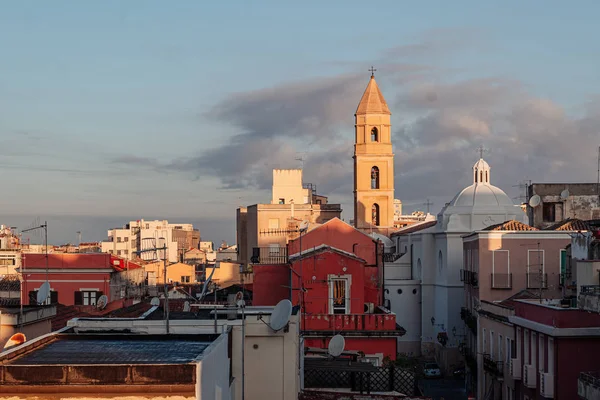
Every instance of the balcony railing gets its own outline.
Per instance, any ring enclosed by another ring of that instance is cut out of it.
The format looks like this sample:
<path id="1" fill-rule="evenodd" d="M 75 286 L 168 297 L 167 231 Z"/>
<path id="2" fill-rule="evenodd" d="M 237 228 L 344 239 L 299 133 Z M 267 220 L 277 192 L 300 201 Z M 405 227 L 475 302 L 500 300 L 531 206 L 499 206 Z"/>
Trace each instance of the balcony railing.
<path id="1" fill-rule="evenodd" d="M 490 374 L 495 377 L 503 377 L 504 372 L 503 369 L 503 361 L 494 361 L 489 354 L 483 354 L 483 364 L 484 370 Z"/>
<path id="2" fill-rule="evenodd" d="M 252 253 L 250 261 L 253 264 L 271 265 L 282 264 L 286 264 L 288 261 L 287 247 L 254 247 Z"/>
<path id="3" fill-rule="evenodd" d="M 586 286 L 581 286 L 581 289 L 580 294 L 583 295 L 596 296 L 600 296 L 600 285 L 584 285 Z"/>
<path id="4" fill-rule="evenodd" d="M 462 282 L 463 282 L 467 285 L 469 285 L 477 287 L 478 285 L 478 274 L 477 272 L 461 269 L 460 272 L 460 278 Z"/>
<path id="5" fill-rule="evenodd" d="M 473 335 L 477 336 L 477 317 L 471 313 L 472 312 L 468 309 L 463 307 L 462 309 L 461 307 L 461 318 L 465 323 L 467 326 L 471 331 Z"/>
<path id="6" fill-rule="evenodd" d="M 512 273 L 491 273 L 491 287 L 494 289 L 512 289 Z"/>
<path id="7" fill-rule="evenodd" d="M 547 273 L 529 272 L 527 275 L 527 289 L 543 289 L 548 288 L 548 278 Z"/>
<path id="8" fill-rule="evenodd" d="M 578 394 L 579 398 L 584 399 L 600 399 L 600 372 L 595 371 L 593 372 L 580 372 L 578 380 Z"/>

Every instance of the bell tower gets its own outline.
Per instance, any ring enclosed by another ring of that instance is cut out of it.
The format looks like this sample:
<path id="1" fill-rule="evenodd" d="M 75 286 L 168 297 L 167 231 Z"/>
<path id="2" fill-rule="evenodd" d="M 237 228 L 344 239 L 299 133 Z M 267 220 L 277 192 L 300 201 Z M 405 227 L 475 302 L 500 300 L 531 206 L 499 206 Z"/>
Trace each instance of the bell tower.
<path id="1" fill-rule="evenodd" d="M 391 140 L 391 113 L 374 77 L 375 68 L 371 68 L 371 77 L 357 108 L 355 115 L 354 178 L 354 224 L 357 229 L 371 229 L 375 231 L 379 229 L 393 228 L 394 216 L 394 157 Z"/>

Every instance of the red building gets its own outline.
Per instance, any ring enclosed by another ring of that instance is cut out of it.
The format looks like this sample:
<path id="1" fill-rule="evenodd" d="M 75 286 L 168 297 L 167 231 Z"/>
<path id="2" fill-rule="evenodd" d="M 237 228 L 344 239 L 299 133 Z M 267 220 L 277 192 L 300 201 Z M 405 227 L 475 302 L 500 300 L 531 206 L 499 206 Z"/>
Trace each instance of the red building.
<path id="1" fill-rule="evenodd" d="M 396 325 L 396 315 L 382 307 L 383 276 L 382 271 L 383 245 L 378 241 L 335 218 L 289 242 L 287 250 L 288 260 L 287 264 L 254 265 L 254 305 L 273 305 L 283 298 L 291 298 L 293 305 L 300 305 L 302 310 L 301 327 L 306 347 L 326 348 L 331 337 L 337 334 L 343 335 L 346 343 L 345 350 L 364 352 L 366 358 L 380 364 L 386 356 L 395 361 L 397 352 L 397 339 L 405 331 Z"/>
<path id="2" fill-rule="evenodd" d="M 573 308 L 566 308 L 560 304 L 560 300 L 543 300 L 541 304 L 538 300 L 516 300 L 514 303 L 515 315 L 508 318 L 515 327 L 515 347 L 510 366 L 511 375 L 516 380 L 515 387 L 516 399 L 527 398 L 534 399 L 551 398 L 557 400 L 577 398 L 579 373 L 598 369 L 600 349 L 600 315 Z"/>
<path id="3" fill-rule="evenodd" d="M 112 273 L 132 269 L 140 268 L 140 266 L 111 255 L 102 253 L 65 253 L 61 254 L 24 254 L 22 263 L 23 285 L 21 301 L 25 304 L 36 304 L 36 291 L 48 279 L 51 288 L 50 297 L 46 303 L 50 304 L 75 305 L 95 305 L 96 301 L 101 295 L 110 293 L 110 278 Z"/>

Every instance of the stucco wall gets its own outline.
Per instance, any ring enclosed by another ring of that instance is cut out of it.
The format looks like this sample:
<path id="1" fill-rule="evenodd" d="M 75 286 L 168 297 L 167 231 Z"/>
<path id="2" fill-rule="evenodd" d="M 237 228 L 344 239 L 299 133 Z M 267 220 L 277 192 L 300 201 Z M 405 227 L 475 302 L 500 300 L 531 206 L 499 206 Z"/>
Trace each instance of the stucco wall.
<path id="1" fill-rule="evenodd" d="M 231 395 L 229 379 L 230 375 L 230 366 L 228 352 L 228 335 L 224 334 L 219 336 L 204 352 L 204 355 L 197 365 L 196 392 L 197 400 L 212 400 L 216 399 L 227 400 L 231 400 Z"/>

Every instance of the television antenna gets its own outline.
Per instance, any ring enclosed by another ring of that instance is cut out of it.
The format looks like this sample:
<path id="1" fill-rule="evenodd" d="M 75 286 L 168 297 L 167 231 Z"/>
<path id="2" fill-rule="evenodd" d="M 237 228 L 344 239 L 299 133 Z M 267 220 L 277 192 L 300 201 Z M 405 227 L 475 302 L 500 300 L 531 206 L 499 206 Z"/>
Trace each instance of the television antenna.
<path id="1" fill-rule="evenodd" d="M 335 334 L 331 339 L 328 345 L 328 353 L 333 357 L 338 357 L 343 353 L 345 346 L 345 340 L 343 336 L 339 334 Z"/>
<path id="2" fill-rule="evenodd" d="M 103 295 L 97 300 L 96 305 L 96 307 L 101 310 L 105 308 L 107 308 L 106 307 L 108 303 L 108 297 L 107 295 Z"/>
<path id="3" fill-rule="evenodd" d="M 298 153 L 295 158 L 295 161 L 299 161 L 302 171 L 304 168 L 304 162 L 306 159 L 304 153 Z"/>
<path id="4" fill-rule="evenodd" d="M 282 299 L 276 306 L 271 314 L 270 320 L 268 325 L 273 331 L 277 332 L 286 327 L 289 322 L 291 316 L 292 310 L 292 305 L 291 301 L 287 299 Z"/>
<path id="5" fill-rule="evenodd" d="M 429 200 L 431 199 L 427 198 L 425 203 L 421 204 L 427 207 L 427 214 L 431 213 L 430 212 L 430 205 L 431 207 L 434 203 Z"/>

